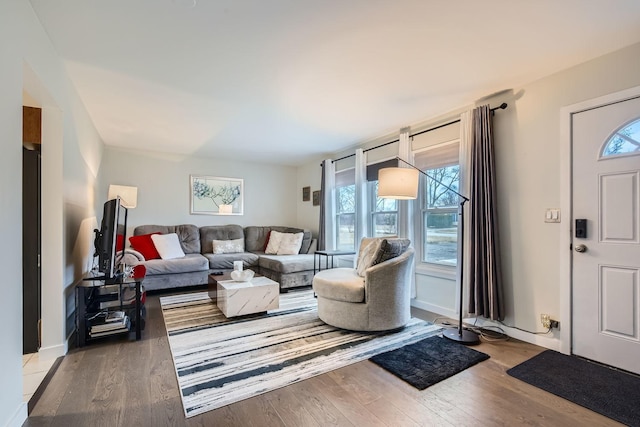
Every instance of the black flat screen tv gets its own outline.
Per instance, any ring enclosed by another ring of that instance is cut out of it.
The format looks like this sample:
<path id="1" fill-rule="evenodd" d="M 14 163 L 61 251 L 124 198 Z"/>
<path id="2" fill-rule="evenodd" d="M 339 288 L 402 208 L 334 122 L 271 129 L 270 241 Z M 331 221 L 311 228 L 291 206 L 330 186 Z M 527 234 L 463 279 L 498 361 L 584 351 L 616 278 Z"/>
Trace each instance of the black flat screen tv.
<path id="1" fill-rule="evenodd" d="M 114 281 L 119 278 L 122 274 L 119 270 L 118 253 L 124 250 L 126 241 L 127 215 L 127 209 L 121 203 L 121 199 L 118 197 L 104 203 L 103 214 L 100 230 L 95 230 L 96 236 L 94 244 L 98 261 L 98 271 L 103 275 L 99 278 L 109 281 Z"/>

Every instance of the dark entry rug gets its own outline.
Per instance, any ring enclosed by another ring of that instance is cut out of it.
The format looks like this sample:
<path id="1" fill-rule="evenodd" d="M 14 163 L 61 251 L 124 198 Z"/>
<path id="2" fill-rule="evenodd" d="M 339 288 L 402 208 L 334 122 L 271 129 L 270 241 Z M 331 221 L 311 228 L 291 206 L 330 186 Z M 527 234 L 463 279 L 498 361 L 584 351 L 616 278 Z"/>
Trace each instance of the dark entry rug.
<path id="1" fill-rule="evenodd" d="M 508 374 L 527 383 L 615 420 L 630 426 L 640 426 L 640 377 L 573 356 L 568 356 L 552 350 L 546 350 L 538 355 L 508 370 Z"/>
<path id="2" fill-rule="evenodd" d="M 487 354 L 471 349 L 463 345 L 438 336 L 434 336 L 415 343 L 401 347 L 401 348 L 374 356 L 370 360 L 416 388 L 422 390 L 489 358 Z"/>

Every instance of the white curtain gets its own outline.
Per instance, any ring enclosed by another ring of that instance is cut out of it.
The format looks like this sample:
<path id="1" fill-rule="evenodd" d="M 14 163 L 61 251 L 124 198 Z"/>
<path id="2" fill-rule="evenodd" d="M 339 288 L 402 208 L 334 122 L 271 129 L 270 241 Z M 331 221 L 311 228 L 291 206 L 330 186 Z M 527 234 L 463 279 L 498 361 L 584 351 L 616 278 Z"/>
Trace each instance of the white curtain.
<path id="1" fill-rule="evenodd" d="M 322 167 L 321 198 L 318 249 L 325 250 L 331 250 L 335 249 L 336 241 L 335 191 L 335 165 L 331 159 L 323 160 Z"/>
<path id="2" fill-rule="evenodd" d="M 472 111 L 466 111 L 461 114 L 460 119 L 460 136 L 459 155 L 460 175 L 459 182 L 460 193 L 468 197 L 470 193 L 469 175 L 471 154 L 473 139 L 473 120 Z M 458 227 L 458 253 L 464 252 L 464 265 L 458 265 L 457 272 L 458 285 L 455 292 L 459 293 L 461 288 L 459 282 L 461 269 L 464 269 L 463 282 L 463 289 L 470 289 L 470 278 L 468 273 L 470 270 L 469 266 L 471 250 L 469 243 L 469 233 L 465 233 L 464 242 L 460 238 L 461 227 Z M 470 219 L 470 210 L 469 203 L 473 203 L 473 199 L 465 204 L 464 218 L 462 226 L 469 231 Z M 456 296 L 456 301 L 463 297 L 463 307 L 467 307 L 467 298 L 465 294 Z M 462 316 L 467 316 L 469 312 L 465 311 Z"/>
<path id="3" fill-rule="evenodd" d="M 414 200 L 398 200 L 398 237 L 411 239 L 413 247 L 414 231 Z M 398 153 L 399 158 L 414 165 L 410 141 L 409 139 L 410 131 L 410 127 L 405 127 L 400 130 Z M 415 257 L 410 268 L 411 292 L 411 298 L 415 298 L 417 294 L 415 279 Z M 400 161 L 399 164 L 400 167 L 411 167 Z"/>
<path id="4" fill-rule="evenodd" d="M 357 252 L 360 246 L 360 242 L 363 238 L 368 236 L 368 225 L 369 213 L 366 170 L 367 168 L 367 156 L 363 149 L 357 149 L 355 155 L 355 195 L 356 199 L 355 238 L 355 248 Z M 357 255 L 354 259 L 354 267 L 356 266 L 357 260 Z"/>

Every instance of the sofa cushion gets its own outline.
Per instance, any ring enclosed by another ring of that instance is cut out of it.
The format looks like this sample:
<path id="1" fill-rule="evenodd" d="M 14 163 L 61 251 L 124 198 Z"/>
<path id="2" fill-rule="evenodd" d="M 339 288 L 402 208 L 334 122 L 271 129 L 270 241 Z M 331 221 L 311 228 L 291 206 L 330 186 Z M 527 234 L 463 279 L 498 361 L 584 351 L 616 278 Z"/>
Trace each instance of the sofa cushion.
<path id="1" fill-rule="evenodd" d="M 217 254 L 211 254 L 207 253 L 202 255 L 208 260 L 209 268 L 223 270 L 234 270 L 234 261 L 243 261 L 244 268 L 258 265 L 258 255 L 247 252 L 241 253 Z"/>
<path id="2" fill-rule="evenodd" d="M 410 244 L 410 240 L 402 238 L 389 238 L 382 240 L 375 256 L 372 261 L 371 265 L 375 265 L 396 257 L 400 255 L 406 251 Z"/>
<path id="3" fill-rule="evenodd" d="M 213 253 L 213 249 L 212 244 L 213 240 L 229 240 L 244 239 L 245 237 L 243 228 L 241 226 L 233 224 L 227 224 L 229 225 L 206 226 L 201 227 L 199 231 L 201 249 L 201 253 L 205 254 L 209 253 Z"/>
<path id="4" fill-rule="evenodd" d="M 310 270 L 314 270 L 314 255 L 310 254 L 286 255 L 273 255 L 261 254 L 259 258 L 259 267 L 285 274 Z"/>
<path id="5" fill-rule="evenodd" d="M 185 257 L 166 260 L 158 259 L 145 261 L 141 264 L 145 266 L 147 275 L 169 274 L 178 273 L 183 273 L 209 270 L 209 262 L 205 257 L 199 254 L 186 254 Z"/>
<path id="6" fill-rule="evenodd" d="M 228 240 L 212 240 L 212 254 L 236 253 L 240 253 L 244 252 L 244 238 Z"/>
<path id="7" fill-rule="evenodd" d="M 299 252 L 301 254 L 307 254 L 311 245 L 312 235 L 310 231 L 292 227 L 274 226 L 248 226 L 244 228 L 245 238 L 245 249 L 246 251 L 259 253 L 264 252 L 270 237 L 270 231 L 274 230 L 283 233 L 296 233 L 303 232 L 303 240 Z"/>
<path id="8" fill-rule="evenodd" d="M 135 236 L 131 236 L 129 239 L 132 248 L 141 253 L 146 260 L 159 259 L 160 255 L 157 250 L 151 238 L 152 234 L 157 234 L 153 233 L 151 234 L 147 234 Z"/>
<path id="9" fill-rule="evenodd" d="M 185 254 L 200 253 L 201 246 L 200 243 L 200 233 L 197 226 L 190 224 L 185 224 L 181 225 L 170 226 L 152 225 L 145 225 L 139 226 L 134 229 L 134 235 L 139 235 L 155 233 L 165 234 L 176 233 L 180 241 L 181 247 Z"/>
<path id="10" fill-rule="evenodd" d="M 179 239 L 176 233 L 170 233 L 165 235 L 157 234 L 152 234 L 151 238 L 161 258 L 165 260 L 185 257 L 185 254 L 181 247 Z"/>
<path id="11" fill-rule="evenodd" d="M 340 301 L 355 303 L 359 303 L 364 302 L 365 294 L 364 278 L 358 275 L 354 268 L 335 268 L 318 272 L 313 279 L 313 291 L 320 297 Z"/>

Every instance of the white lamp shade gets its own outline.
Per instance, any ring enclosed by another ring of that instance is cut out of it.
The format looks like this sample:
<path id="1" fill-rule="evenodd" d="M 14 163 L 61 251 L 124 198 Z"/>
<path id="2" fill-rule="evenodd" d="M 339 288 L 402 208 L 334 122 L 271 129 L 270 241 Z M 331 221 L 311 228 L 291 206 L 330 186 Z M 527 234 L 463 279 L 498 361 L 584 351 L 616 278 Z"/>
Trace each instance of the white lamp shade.
<path id="1" fill-rule="evenodd" d="M 384 168 L 379 170 L 378 179 L 378 197 L 384 198 L 405 200 L 417 198 L 419 178 L 419 170 L 407 168 L 391 167 L 393 168 Z"/>
<path id="2" fill-rule="evenodd" d="M 137 187 L 129 186 L 113 185 L 109 185 L 108 200 L 114 199 L 119 196 L 121 200 L 122 206 L 129 208 L 136 208 L 137 204 Z"/>
<path id="3" fill-rule="evenodd" d="M 220 205 L 219 206 L 219 214 L 232 214 L 232 210 L 233 206 L 231 205 L 222 204 Z"/>

